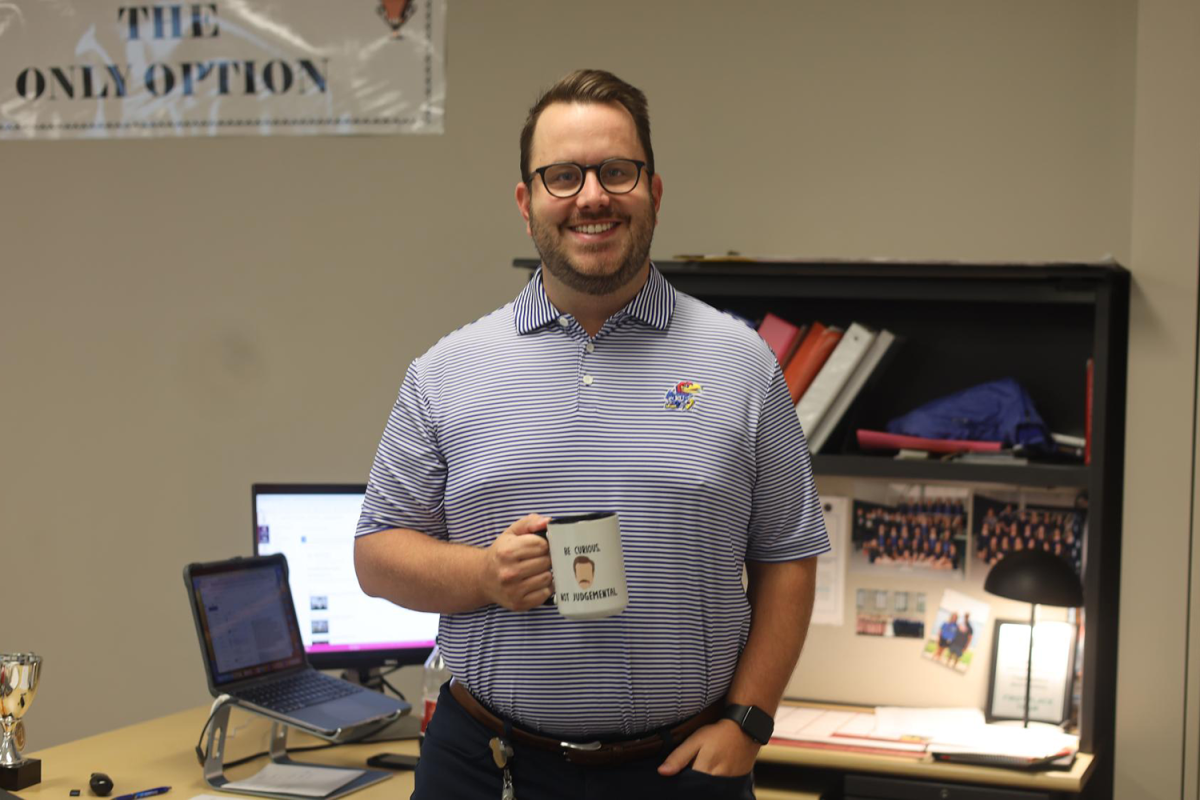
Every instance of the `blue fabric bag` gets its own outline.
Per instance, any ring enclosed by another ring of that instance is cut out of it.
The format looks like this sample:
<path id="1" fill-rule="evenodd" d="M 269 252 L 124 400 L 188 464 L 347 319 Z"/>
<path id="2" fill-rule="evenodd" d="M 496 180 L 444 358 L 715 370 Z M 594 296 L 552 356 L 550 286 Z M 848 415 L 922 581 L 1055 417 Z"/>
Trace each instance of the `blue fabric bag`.
<path id="1" fill-rule="evenodd" d="M 930 402 L 887 423 L 887 431 L 891 433 L 937 439 L 990 441 L 1000 441 L 1009 446 L 1035 450 L 1052 450 L 1053 444 L 1051 434 L 1024 388 L 1013 379 L 1006 378 L 976 386 Z"/>

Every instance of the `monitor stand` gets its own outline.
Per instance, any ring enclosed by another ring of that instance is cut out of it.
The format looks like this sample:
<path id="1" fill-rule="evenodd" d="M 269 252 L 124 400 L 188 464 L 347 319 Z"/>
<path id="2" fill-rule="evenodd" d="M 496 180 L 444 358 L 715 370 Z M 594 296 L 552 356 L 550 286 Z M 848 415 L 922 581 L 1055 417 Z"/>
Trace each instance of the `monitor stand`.
<path id="1" fill-rule="evenodd" d="M 368 667 L 359 667 L 343 670 L 340 676 L 343 680 L 383 693 L 385 688 L 383 681 L 383 675 L 381 666 L 372 666 Z"/>

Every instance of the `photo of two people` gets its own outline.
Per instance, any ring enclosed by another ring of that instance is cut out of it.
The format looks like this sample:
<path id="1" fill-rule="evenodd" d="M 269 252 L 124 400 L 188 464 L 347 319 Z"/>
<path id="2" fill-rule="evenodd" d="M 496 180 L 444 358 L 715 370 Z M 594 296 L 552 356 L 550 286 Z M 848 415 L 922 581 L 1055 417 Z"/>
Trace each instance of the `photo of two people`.
<path id="1" fill-rule="evenodd" d="M 978 648 L 978 642 L 982 641 L 990 615 L 990 608 L 988 604 L 951 590 L 945 590 L 935 620 L 922 652 L 922 657 L 964 674 L 969 668 Z"/>

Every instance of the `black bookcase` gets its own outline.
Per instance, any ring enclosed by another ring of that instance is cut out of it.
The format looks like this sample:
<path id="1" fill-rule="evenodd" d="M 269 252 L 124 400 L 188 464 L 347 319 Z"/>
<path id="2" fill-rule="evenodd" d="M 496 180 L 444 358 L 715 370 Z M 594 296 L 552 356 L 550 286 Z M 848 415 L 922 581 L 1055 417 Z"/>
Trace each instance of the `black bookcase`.
<path id="1" fill-rule="evenodd" d="M 1115 708 L 1129 290 L 1129 272 L 1116 264 L 960 264 L 873 262 L 820 262 L 682 261 L 654 263 L 676 288 L 719 308 L 756 321 L 769 311 L 797 323 L 816 321 L 844 327 L 856 321 L 875 329 L 887 328 L 903 340 L 884 369 L 858 398 L 813 462 L 818 474 L 916 482 L 990 483 L 1026 487 L 1071 487 L 1087 493 L 1089 509 L 1085 561 L 1085 635 L 1081 719 L 1081 748 L 1098 756 L 1086 796 L 1111 797 Z M 1093 358 L 1091 464 L 983 465 L 936 461 L 898 461 L 888 455 L 859 452 L 854 437 L 855 428 L 883 429 L 886 421 L 933 399 L 993 379 L 1013 377 L 1027 388 L 1051 431 L 1084 436 L 1086 432 L 1087 359 Z M 538 261 L 518 258 L 513 266 L 532 270 Z"/>

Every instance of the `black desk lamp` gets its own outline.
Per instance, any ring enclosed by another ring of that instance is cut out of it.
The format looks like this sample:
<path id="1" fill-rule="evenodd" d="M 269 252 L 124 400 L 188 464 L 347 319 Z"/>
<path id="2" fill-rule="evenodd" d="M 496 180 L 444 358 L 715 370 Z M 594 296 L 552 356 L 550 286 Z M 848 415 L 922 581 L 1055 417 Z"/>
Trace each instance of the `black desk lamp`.
<path id="1" fill-rule="evenodd" d="M 1054 554 L 1041 550 L 1026 550 L 1010 553 L 993 566 L 985 581 L 984 591 L 1006 598 L 1031 603 L 1031 607 L 1024 715 L 1024 727 L 1028 728 L 1032 669 L 1033 637 L 1037 605 L 1078 608 L 1084 604 L 1082 583 L 1070 565 Z"/>

